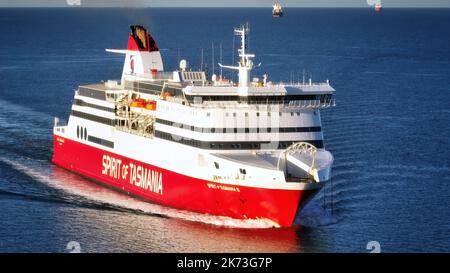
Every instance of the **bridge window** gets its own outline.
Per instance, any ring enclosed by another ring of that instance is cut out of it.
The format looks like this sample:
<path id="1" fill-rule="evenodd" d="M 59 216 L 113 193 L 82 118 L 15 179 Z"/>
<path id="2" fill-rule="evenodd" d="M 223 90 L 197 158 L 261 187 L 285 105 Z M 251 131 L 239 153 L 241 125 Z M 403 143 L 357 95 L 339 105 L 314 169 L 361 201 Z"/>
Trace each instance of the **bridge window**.
<path id="1" fill-rule="evenodd" d="M 240 173 L 245 175 L 246 174 L 246 170 L 241 168 L 240 169 Z"/>
<path id="2" fill-rule="evenodd" d="M 219 163 L 215 162 L 214 161 L 215 168 L 217 169 L 221 168 L 219 166 Z"/>

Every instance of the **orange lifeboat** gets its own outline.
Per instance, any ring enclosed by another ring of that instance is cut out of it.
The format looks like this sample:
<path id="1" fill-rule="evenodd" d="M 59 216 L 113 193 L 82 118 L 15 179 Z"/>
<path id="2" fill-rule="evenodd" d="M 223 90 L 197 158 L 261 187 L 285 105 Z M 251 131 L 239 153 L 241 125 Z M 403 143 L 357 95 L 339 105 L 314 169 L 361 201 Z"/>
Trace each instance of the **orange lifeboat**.
<path id="1" fill-rule="evenodd" d="M 161 94 L 162 99 L 166 99 L 168 97 L 173 97 L 173 94 L 171 92 L 167 91 L 166 91 L 164 92 L 163 92 L 162 96 Z"/>
<path id="2" fill-rule="evenodd" d="M 148 101 L 145 107 L 148 110 L 155 111 L 156 109 L 156 101 Z"/>
<path id="3" fill-rule="evenodd" d="M 135 100 L 134 98 L 130 104 L 131 107 L 143 108 L 149 110 L 155 111 L 156 109 L 156 101 L 151 100 L 147 100 L 140 98 L 136 98 Z"/>

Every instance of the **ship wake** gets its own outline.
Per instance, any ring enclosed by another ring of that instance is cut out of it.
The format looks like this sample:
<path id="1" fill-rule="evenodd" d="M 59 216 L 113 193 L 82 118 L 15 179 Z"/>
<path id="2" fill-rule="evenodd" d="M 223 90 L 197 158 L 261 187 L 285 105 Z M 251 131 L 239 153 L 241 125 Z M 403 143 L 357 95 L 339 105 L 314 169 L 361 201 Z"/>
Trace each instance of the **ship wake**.
<path id="1" fill-rule="evenodd" d="M 34 160 L 16 155 L 5 156 L 5 152 L 0 158 L 0 162 L 8 165 L 15 170 L 50 188 L 59 192 L 59 194 L 52 194 L 49 198 L 49 202 L 58 202 L 74 204 L 80 206 L 98 209 L 111 209 L 121 211 L 185 220 L 218 226 L 238 228 L 267 228 L 278 227 L 278 224 L 268 219 L 253 219 L 241 220 L 223 216 L 218 216 L 202 214 L 172 208 L 144 201 L 110 189 L 97 184 L 84 178 L 53 165 L 47 161 Z M 45 198 L 31 196 L 31 198 L 40 201 L 45 201 Z"/>

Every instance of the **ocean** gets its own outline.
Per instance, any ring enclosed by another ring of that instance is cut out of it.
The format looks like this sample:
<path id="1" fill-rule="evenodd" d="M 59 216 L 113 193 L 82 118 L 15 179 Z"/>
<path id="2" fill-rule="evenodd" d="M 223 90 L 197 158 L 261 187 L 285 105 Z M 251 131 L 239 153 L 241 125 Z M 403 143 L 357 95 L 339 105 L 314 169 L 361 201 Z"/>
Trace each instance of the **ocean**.
<path id="1" fill-rule="evenodd" d="M 272 19 L 271 9 L 180 9 L 89 9 L 69 8 L 23 9 L 0 9 L 0 208 L 0 252 L 68 252 L 74 246 L 82 252 L 371 252 L 373 244 L 382 252 L 450 252 L 450 246 L 450 139 L 450 9 L 386 9 L 379 13 L 369 9 L 286 9 L 284 18 Z M 256 54 L 255 63 L 261 63 L 255 74 L 267 73 L 270 80 L 288 82 L 303 81 L 303 74 L 315 81 L 330 80 L 336 91 L 337 107 L 321 111 L 326 148 L 335 156 L 332 180 L 298 215 L 295 228 L 269 228 L 263 221 L 244 221 L 192 213 L 143 202 L 100 186 L 51 164 L 53 117 L 67 120 L 74 92 L 78 85 L 120 78 L 124 57 L 105 52 L 104 48 L 125 48 L 130 24 L 141 24 L 148 27 L 161 50 L 167 71 L 176 69 L 180 59 L 187 59 L 192 68 L 200 68 L 202 47 L 205 63 L 212 72 L 212 46 L 215 50 L 215 63 L 220 61 L 219 47 L 223 47 L 222 62 L 228 64 L 237 61 L 232 53 L 238 42 L 233 40 L 233 28 L 247 22 L 251 29 L 249 49 Z"/>

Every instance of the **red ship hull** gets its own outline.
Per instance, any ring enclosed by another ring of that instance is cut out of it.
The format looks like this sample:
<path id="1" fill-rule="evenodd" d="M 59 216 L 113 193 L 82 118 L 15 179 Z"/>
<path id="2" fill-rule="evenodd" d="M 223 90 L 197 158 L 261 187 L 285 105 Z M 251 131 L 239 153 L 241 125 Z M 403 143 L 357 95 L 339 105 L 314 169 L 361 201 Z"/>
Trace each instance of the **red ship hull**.
<path id="1" fill-rule="evenodd" d="M 176 208 L 207 214 L 232 217 L 238 219 L 269 219 L 281 226 L 291 226 L 294 221 L 297 211 L 301 207 L 317 193 L 319 189 L 305 190 L 294 190 L 272 189 L 230 185 L 196 178 L 157 167 L 75 141 L 55 135 L 54 140 L 54 152 L 52 160 L 54 164 L 102 183 L 129 194 L 135 195 L 150 201 Z M 127 174 L 120 171 L 120 166 L 131 166 L 131 165 L 150 170 L 156 174 L 156 184 L 143 186 L 136 185 L 136 181 L 133 180 L 131 172 Z M 105 171 L 105 157 L 114 159 L 121 162 L 114 171 Z M 161 180 L 163 186 L 158 184 L 158 174 Z"/>

